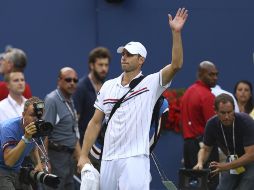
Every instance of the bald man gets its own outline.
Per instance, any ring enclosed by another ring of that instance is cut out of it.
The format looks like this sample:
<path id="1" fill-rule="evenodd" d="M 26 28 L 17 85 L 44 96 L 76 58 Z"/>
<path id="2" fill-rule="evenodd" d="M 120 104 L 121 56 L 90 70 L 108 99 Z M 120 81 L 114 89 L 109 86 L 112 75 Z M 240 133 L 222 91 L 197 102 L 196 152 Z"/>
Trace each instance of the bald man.
<path id="1" fill-rule="evenodd" d="M 75 108 L 74 107 L 72 96 L 75 91 L 77 86 L 78 78 L 77 74 L 75 70 L 69 67 L 65 67 L 60 70 L 57 81 L 58 85 L 56 89 L 47 95 L 45 99 L 45 115 L 44 119 L 49 122 L 53 123 L 53 130 L 48 137 L 48 154 L 50 161 L 51 169 L 51 173 L 55 174 L 60 177 L 61 181 L 58 187 L 59 190 L 73 190 L 74 188 L 73 175 L 74 171 L 73 164 L 73 152 L 77 153 L 76 158 L 79 158 L 80 150 L 78 127 L 78 120 Z"/>
<path id="2" fill-rule="evenodd" d="M 214 102 L 215 98 L 210 89 L 216 85 L 217 81 L 218 72 L 215 65 L 209 61 L 204 61 L 199 64 L 197 75 L 198 80 L 192 85 L 188 88 L 184 94 L 182 99 L 181 110 L 181 118 L 183 130 L 184 144 L 184 162 L 185 168 L 190 169 L 196 165 L 197 161 L 197 155 L 202 144 L 203 138 L 204 130 L 206 123 L 211 117 L 215 115 L 214 106 Z M 218 152 L 216 148 L 212 154 L 213 160 L 218 160 Z M 210 184 L 210 189 L 215 189 L 217 185 L 217 182 Z"/>

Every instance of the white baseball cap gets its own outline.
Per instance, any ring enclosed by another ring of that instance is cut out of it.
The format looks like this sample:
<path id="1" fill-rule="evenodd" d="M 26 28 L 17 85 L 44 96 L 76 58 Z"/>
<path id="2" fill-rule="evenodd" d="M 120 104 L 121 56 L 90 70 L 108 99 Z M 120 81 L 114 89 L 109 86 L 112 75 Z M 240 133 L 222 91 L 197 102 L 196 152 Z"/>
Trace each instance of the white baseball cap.
<path id="1" fill-rule="evenodd" d="M 133 41 L 128 43 L 124 46 L 122 46 L 118 47 L 117 52 L 118 53 L 122 53 L 125 48 L 130 54 L 138 54 L 145 58 L 146 58 L 147 52 L 145 47 L 139 42 L 133 42 Z"/>

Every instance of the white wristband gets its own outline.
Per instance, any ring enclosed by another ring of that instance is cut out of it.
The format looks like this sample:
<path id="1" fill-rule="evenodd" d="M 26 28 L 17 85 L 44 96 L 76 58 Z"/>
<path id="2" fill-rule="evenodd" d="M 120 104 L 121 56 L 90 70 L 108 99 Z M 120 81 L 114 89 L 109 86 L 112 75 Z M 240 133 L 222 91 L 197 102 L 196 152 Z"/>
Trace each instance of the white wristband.
<path id="1" fill-rule="evenodd" d="M 28 139 L 24 136 L 22 136 L 22 140 L 26 143 L 24 144 L 30 144 L 32 141 Z"/>

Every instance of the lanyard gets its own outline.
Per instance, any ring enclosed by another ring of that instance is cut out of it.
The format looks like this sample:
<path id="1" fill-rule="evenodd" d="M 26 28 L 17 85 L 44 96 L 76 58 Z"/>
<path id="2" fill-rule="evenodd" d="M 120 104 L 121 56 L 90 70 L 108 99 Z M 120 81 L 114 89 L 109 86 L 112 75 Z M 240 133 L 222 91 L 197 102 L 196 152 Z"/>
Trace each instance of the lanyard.
<path id="1" fill-rule="evenodd" d="M 221 125 L 222 132 L 224 139 L 226 147 L 228 152 L 228 157 L 230 154 L 230 153 L 228 145 L 225 134 L 221 123 L 220 127 Z M 234 121 L 233 122 L 233 142 L 234 156 L 235 154 L 235 134 Z"/>
<path id="2" fill-rule="evenodd" d="M 63 101 L 67 107 L 67 108 L 71 114 L 74 121 L 77 121 L 77 117 L 76 116 L 73 104 L 73 102 L 71 102 L 73 109 L 72 109 L 69 104 L 65 99 L 64 101 L 60 94 L 58 90 L 57 91 L 56 90 L 57 94 L 61 101 Z"/>
<path id="3" fill-rule="evenodd" d="M 56 92 L 61 101 L 64 102 L 64 103 L 71 114 L 72 118 L 76 121 L 77 118 L 76 117 L 75 110 L 72 109 L 69 104 L 65 99 L 64 101 L 60 94 L 58 90 L 56 90 Z M 73 104 L 72 101 L 71 104 Z M 73 108 L 73 105 L 72 106 Z"/>
<path id="4" fill-rule="evenodd" d="M 71 114 L 73 119 L 74 124 L 73 124 L 72 128 L 74 133 L 75 132 L 76 133 L 76 137 L 79 138 L 80 138 L 80 136 L 78 126 L 78 119 L 77 114 L 75 109 L 74 104 L 72 100 L 71 99 L 70 104 L 65 100 L 63 100 L 63 99 L 60 94 L 58 89 L 57 88 L 56 92 L 59 98 L 62 102 L 65 102 L 64 103 Z"/>

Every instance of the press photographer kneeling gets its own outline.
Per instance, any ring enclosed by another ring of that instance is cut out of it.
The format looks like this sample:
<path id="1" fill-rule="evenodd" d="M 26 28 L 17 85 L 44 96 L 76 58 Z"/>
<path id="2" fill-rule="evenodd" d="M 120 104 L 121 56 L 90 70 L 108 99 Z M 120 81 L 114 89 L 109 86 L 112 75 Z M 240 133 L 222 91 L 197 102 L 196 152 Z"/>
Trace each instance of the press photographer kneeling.
<path id="1" fill-rule="evenodd" d="M 0 154 L 0 190 L 12 190 L 16 189 L 25 190 L 32 189 L 30 185 L 22 183 L 22 179 L 28 182 L 33 180 L 42 182 L 46 182 L 45 179 L 54 179 L 56 186 L 59 180 L 57 176 L 44 174 L 42 165 L 38 150 L 39 146 L 38 147 L 39 139 L 43 143 L 41 137 L 46 135 L 52 128 L 51 124 L 44 121 L 40 119 L 43 114 L 44 103 L 40 99 L 36 97 L 32 97 L 25 102 L 24 110 L 21 117 L 19 117 L 4 121 L 1 125 L 0 130 L 1 149 Z M 23 162 L 25 157 L 31 153 L 34 166 L 27 170 L 22 169 L 22 173 L 27 175 L 20 177 L 21 166 Z M 28 179 L 25 177 L 29 177 Z"/>

